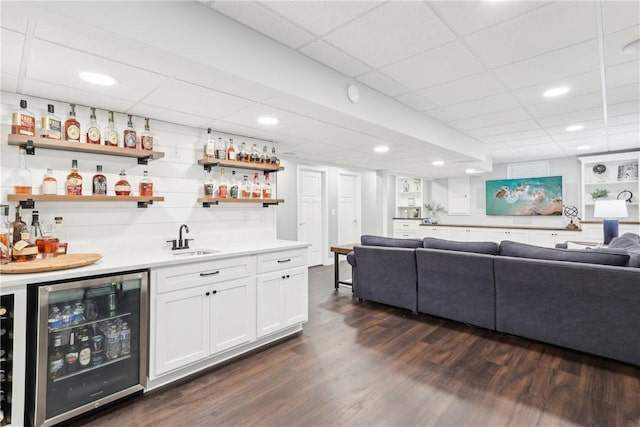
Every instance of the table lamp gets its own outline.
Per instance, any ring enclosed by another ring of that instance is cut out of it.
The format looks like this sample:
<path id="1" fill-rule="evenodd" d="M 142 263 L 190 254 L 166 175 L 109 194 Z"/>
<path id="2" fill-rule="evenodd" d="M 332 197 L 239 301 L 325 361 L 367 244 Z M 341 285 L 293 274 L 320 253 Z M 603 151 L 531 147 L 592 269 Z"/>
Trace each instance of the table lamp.
<path id="1" fill-rule="evenodd" d="M 613 238 L 618 236 L 618 218 L 626 218 L 628 215 L 626 201 L 622 200 L 595 200 L 594 215 L 595 218 L 603 218 L 604 244 L 608 245 Z"/>

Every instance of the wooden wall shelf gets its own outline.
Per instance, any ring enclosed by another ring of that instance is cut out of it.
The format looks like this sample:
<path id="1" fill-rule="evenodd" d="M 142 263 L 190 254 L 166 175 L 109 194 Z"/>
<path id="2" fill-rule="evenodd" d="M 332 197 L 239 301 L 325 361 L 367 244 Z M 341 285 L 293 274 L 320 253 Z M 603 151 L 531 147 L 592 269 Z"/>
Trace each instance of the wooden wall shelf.
<path id="1" fill-rule="evenodd" d="M 17 201 L 25 208 L 34 208 L 34 202 L 137 202 L 139 208 L 146 208 L 148 204 L 153 204 L 154 201 L 164 201 L 164 197 L 160 196 L 137 196 L 93 195 L 74 196 L 62 195 L 46 195 L 24 194 L 7 194 L 7 201 Z"/>
<path id="2" fill-rule="evenodd" d="M 265 207 L 272 205 L 277 205 L 281 203 L 285 203 L 283 199 L 230 199 L 203 197 L 205 198 L 199 198 L 197 201 L 203 205 L 203 207 L 209 207 L 212 205 L 219 205 L 220 203 L 239 204 L 261 204 Z"/>
<path id="3" fill-rule="evenodd" d="M 284 170 L 284 167 L 277 165 L 246 162 L 237 161 L 229 160 L 223 160 L 215 159 L 213 160 L 203 159 L 198 160 L 198 164 L 203 165 L 205 170 L 210 171 L 211 167 L 222 167 L 253 170 L 268 172 L 276 172 Z"/>

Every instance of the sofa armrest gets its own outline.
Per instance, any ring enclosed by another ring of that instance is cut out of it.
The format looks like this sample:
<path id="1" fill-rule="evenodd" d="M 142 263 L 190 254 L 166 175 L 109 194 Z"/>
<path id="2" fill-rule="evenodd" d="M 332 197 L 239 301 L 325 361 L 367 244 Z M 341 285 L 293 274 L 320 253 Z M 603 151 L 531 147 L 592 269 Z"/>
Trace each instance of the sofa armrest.
<path id="1" fill-rule="evenodd" d="M 355 255 L 354 251 L 352 251 L 348 253 L 346 257 L 348 263 L 353 267 L 357 267 Z"/>

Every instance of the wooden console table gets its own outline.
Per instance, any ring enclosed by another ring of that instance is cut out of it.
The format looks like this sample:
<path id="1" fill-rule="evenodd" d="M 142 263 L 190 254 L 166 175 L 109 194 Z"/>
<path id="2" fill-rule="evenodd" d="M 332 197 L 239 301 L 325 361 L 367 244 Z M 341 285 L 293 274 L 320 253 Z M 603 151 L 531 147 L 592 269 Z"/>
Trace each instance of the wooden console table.
<path id="1" fill-rule="evenodd" d="M 356 244 L 347 244 L 332 246 L 330 250 L 334 253 L 334 285 L 336 290 L 338 289 L 340 284 L 352 286 L 352 279 L 340 280 L 339 271 L 339 255 L 343 255 L 345 256 L 351 252 Z"/>

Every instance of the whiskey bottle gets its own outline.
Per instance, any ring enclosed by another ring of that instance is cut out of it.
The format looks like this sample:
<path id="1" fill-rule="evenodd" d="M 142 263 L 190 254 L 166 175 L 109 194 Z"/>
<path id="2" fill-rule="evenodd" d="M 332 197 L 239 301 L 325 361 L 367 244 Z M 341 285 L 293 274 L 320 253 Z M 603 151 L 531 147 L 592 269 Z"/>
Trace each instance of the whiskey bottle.
<path id="1" fill-rule="evenodd" d="M 214 198 L 215 196 L 215 184 L 210 170 L 207 175 L 207 177 L 204 182 L 204 196 L 207 198 Z"/>
<path id="2" fill-rule="evenodd" d="M 254 199 L 260 199 L 262 194 L 261 190 L 261 186 L 259 178 L 259 174 L 257 173 L 258 172 L 254 173 L 254 180 L 252 188 L 251 198 Z"/>
<path id="3" fill-rule="evenodd" d="M 120 175 L 120 179 L 116 182 L 115 187 L 115 194 L 118 196 L 129 196 L 131 192 L 131 186 L 129 182 L 127 181 L 126 174 L 124 170 L 121 170 Z"/>
<path id="4" fill-rule="evenodd" d="M 124 131 L 123 135 L 124 147 L 127 148 L 133 148 L 133 149 L 137 148 L 137 134 L 133 126 L 132 121 L 132 115 L 128 115 L 128 120 L 127 127 Z"/>
<path id="5" fill-rule="evenodd" d="M 107 146 L 115 146 L 115 147 L 119 146 L 119 135 L 118 130 L 114 123 L 114 115 L 113 111 L 108 111 L 108 123 L 103 132 L 104 136 L 104 144 Z"/>
<path id="6" fill-rule="evenodd" d="M 152 197 L 153 195 L 153 183 L 151 179 L 150 179 L 148 175 L 148 171 L 144 170 L 146 171 L 143 171 L 143 177 L 139 183 L 139 195 L 142 196 L 147 196 Z"/>
<path id="7" fill-rule="evenodd" d="M 78 361 L 79 354 L 79 350 L 76 341 L 76 333 L 75 329 L 72 329 L 69 336 L 69 344 L 66 351 L 65 356 L 65 362 L 67 373 L 72 373 L 78 371 L 79 367 L 79 359 Z"/>
<path id="8" fill-rule="evenodd" d="M 145 117 L 145 124 L 144 131 L 141 135 L 141 149 L 151 151 L 153 150 L 153 136 L 151 132 L 150 133 L 149 119 Z"/>
<path id="9" fill-rule="evenodd" d="M 11 262 L 11 251 L 13 238 L 12 237 L 13 232 L 8 218 L 9 212 L 9 205 L 0 205 L 0 212 L 2 216 L 0 220 L 0 264 L 5 264 Z"/>
<path id="10" fill-rule="evenodd" d="M 236 149 L 234 145 L 233 140 L 231 137 L 229 140 L 229 145 L 227 151 L 227 160 L 230 160 L 235 161 L 237 156 L 236 155 Z"/>
<path id="11" fill-rule="evenodd" d="M 65 132 L 65 139 L 69 141 L 80 142 L 80 123 L 76 120 L 75 104 L 70 104 L 70 109 L 69 118 L 65 122 L 64 128 Z"/>
<path id="12" fill-rule="evenodd" d="M 27 109 L 27 100 L 20 100 L 20 109 L 16 110 L 12 115 L 12 122 L 11 133 L 18 135 L 35 136 L 35 115 Z"/>
<path id="13" fill-rule="evenodd" d="M 96 165 L 96 173 L 92 178 L 92 195 L 107 195 L 107 180 L 106 176 L 102 172 L 102 165 Z"/>
<path id="14" fill-rule="evenodd" d="M 236 199 L 239 197 L 239 183 L 238 183 L 235 170 L 233 170 L 232 173 L 230 195 L 231 198 Z"/>
<path id="15" fill-rule="evenodd" d="M 237 155 L 237 160 L 245 162 L 248 162 L 249 160 L 249 154 L 246 148 L 246 146 L 245 142 L 242 142 L 240 150 L 238 154 Z"/>
<path id="16" fill-rule="evenodd" d="M 23 232 L 28 232 L 27 225 L 22 219 L 22 205 L 17 205 L 15 215 L 15 220 L 11 224 L 12 237 L 11 244 L 13 245 L 21 240 Z"/>
<path id="17" fill-rule="evenodd" d="M 60 140 L 62 135 L 62 123 L 60 117 L 54 114 L 54 105 L 48 103 L 48 114 L 41 118 L 41 124 L 40 137 L 46 138 Z"/>
<path id="18" fill-rule="evenodd" d="M 224 168 L 220 168 L 220 179 L 218 187 L 218 197 L 222 199 L 226 199 L 228 197 L 227 193 L 228 187 L 224 174 Z"/>
<path id="19" fill-rule="evenodd" d="M 12 224 L 13 237 L 12 252 L 12 260 L 16 262 L 24 262 L 36 259 L 38 252 L 36 244 L 30 241 L 30 237 L 29 230 L 26 224 L 22 219 L 22 209 L 20 205 L 16 209 L 16 219 Z"/>
<path id="20" fill-rule="evenodd" d="M 32 175 L 30 170 L 26 166 L 26 150 L 20 147 L 19 152 L 19 166 L 14 172 L 13 176 L 14 186 L 14 190 L 15 194 L 32 194 Z"/>
<path id="21" fill-rule="evenodd" d="M 280 161 L 276 154 L 276 151 L 275 146 L 273 146 L 271 151 L 270 162 L 273 165 L 278 166 L 280 163 Z"/>
<path id="22" fill-rule="evenodd" d="M 248 175 L 244 175 L 243 178 L 243 182 L 241 187 L 240 198 L 245 199 L 247 199 L 251 198 L 251 186 L 248 180 Z"/>
<path id="23" fill-rule="evenodd" d="M 269 164 L 270 162 L 270 157 L 267 150 L 268 150 L 267 146 L 265 145 L 264 144 L 262 153 L 260 156 L 260 163 L 263 164 Z"/>
<path id="24" fill-rule="evenodd" d="M 53 173 L 52 169 L 48 169 L 43 179 L 41 186 L 41 194 L 48 195 L 53 195 L 57 194 L 57 181 L 55 177 L 53 177 Z"/>
<path id="25" fill-rule="evenodd" d="M 255 143 L 254 142 L 251 149 L 249 161 L 252 162 L 259 162 L 260 160 L 260 156 Z"/>
<path id="26" fill-rule="evenodd" d="M 227 148 L 221 137 L 218 137 L 218 139 L 215 145 L 215 158 L 221 160 L 226 160 Z"/>
<path id="27" fill-rule="evenodd" d="M 82 190 L 83 180 L 82 176 L 78 172 L 78 163 L 76 159 L 72 160 L 72 165 L 71 170 L 66 179 L 66 195 L 82 195 Z"/>
<path id="28" fill-rule="evenodd" d="M 265 173 L 264 180 L 264 184 L 262 188 L 262 195 L 263 199 L 271 199 L 272 197 L 272 186 L 271 186 L 269 173 Z"/>
<path id="29" fill-rule="evenodd" d="M 215 158 L 215 141 L 211 133 L 211 128 L 207 128 L 207 135 L 205 138 L 203 149 L 204 149 L 203 153 L 206 159 L 209 160 L 214 160 Z"/>
<path id="30" fill-rule="evenodd" d="M 90 123 L 89 123 L 86 135 L 86 143 L 96 144 L 101 145 L 101 137 L 100 128 L 98 125 L 96 118 L 95 108 L 91 108 Z"/>
<path id="31" fill-rule="evenodd" d="M 60 333 L 56 333 L 53 338 L 53 347 L 51 351 L 50 351 L 48 363 L 49 363 L 49 379 L 54 380 L 64 375 L 64 355 L 62 349 L 62 338 Z"/>

